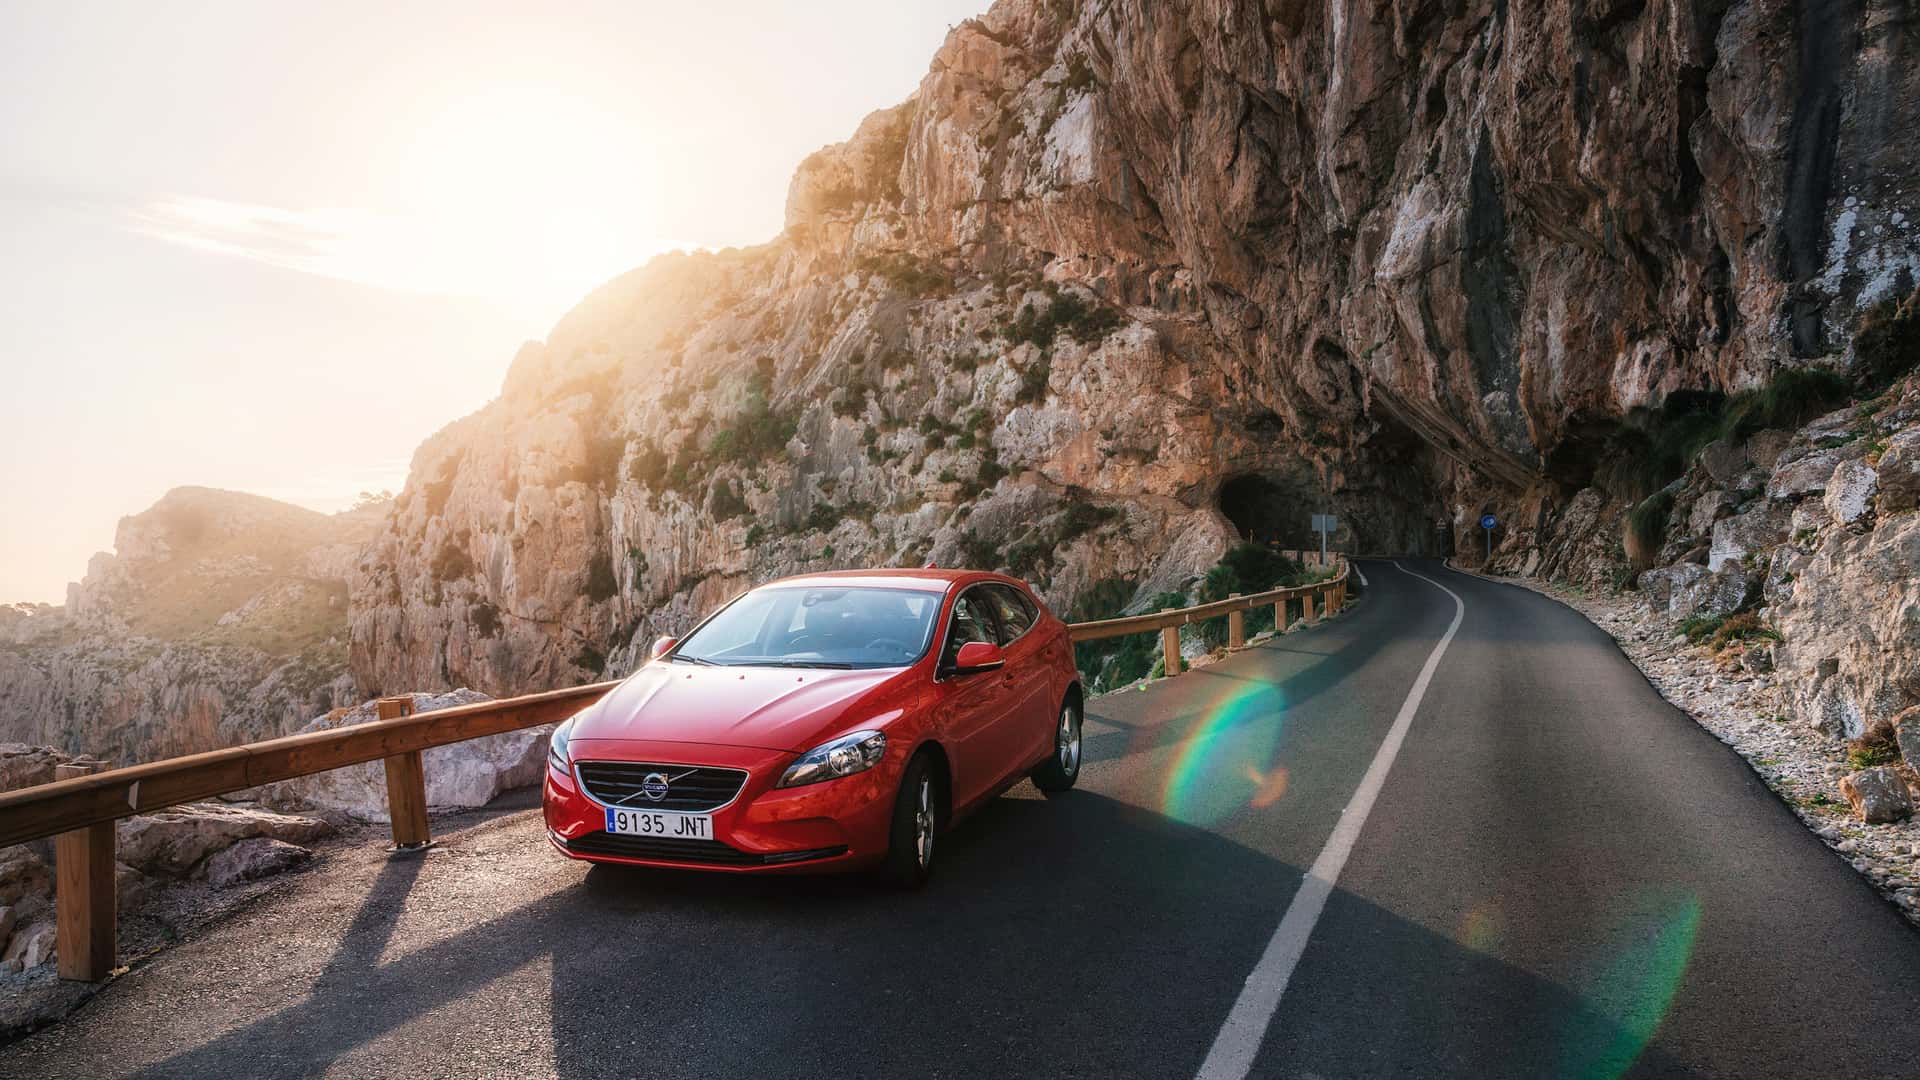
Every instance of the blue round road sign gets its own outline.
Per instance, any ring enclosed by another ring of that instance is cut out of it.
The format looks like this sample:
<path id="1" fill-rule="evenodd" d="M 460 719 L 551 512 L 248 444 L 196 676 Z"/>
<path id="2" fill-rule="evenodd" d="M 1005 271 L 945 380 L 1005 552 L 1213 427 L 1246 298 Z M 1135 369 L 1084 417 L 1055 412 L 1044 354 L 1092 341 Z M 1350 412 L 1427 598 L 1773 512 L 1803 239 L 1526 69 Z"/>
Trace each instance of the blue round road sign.
<path id="1" fill-rule="evenodd" d="M 1483 529 L 1490 530 L 1497 526 L 1497 519 L 1493 514 L 1489 513 L 1482 516 L 1480 520 L 1480 525 Z"/>

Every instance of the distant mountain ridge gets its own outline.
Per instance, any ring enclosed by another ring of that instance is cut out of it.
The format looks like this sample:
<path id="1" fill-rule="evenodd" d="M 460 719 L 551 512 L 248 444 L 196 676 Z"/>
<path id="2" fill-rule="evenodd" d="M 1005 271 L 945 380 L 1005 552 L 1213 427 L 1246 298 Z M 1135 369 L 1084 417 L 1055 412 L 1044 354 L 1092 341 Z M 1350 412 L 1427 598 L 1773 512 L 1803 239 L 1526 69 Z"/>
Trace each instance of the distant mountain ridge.
<path id="1" fill-rule="evenodd" d="M 95 554 L 82 581 L 69 586 L 67 604 L 0 606 L 0 738 L 110 756 L 124 762 L 205 750 L 295 729 L 322 712 L 361 700 L 347 665 L 348 578 L 364 545 L 377 531 L 388 504 L 375 503 L 330 516 L 256 495 L 198 487 L 174 488 L 147 510 L 120 520 L 114 552 Z"/>

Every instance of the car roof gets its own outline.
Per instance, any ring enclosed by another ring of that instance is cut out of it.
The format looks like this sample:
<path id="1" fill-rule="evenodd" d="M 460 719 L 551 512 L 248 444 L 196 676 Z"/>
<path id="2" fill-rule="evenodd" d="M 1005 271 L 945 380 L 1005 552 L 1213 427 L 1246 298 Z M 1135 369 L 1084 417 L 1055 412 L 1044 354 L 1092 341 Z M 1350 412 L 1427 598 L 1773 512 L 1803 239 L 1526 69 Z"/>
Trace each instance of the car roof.
<path id="1" fill-rule="evenodd" d="M 827 571 L 779 579 L 762 584 L 759 588 L 825 586 L 857 586 L 904 589 L 933 592 L 944 592 L 957 583 L 967 583 L 977 580 L 1011 581 L 1001 576 L 984 571 L 928 567 L 905 569 L 874 569 Z"/>

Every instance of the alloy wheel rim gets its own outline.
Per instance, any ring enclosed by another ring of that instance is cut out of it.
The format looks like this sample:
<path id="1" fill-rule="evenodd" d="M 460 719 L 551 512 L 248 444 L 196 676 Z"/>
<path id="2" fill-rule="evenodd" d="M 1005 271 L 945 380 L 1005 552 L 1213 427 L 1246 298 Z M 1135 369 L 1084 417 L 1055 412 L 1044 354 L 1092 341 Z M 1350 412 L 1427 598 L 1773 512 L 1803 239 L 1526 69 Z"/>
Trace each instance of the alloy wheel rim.
<path id="1" fill-rule="evenodd" d="M 1062 710 L 1057 741 L 1058 758 L 1061 768 L 1069 775 L 1076 774 L 1081 754 L 1081 735 L 1077 711 L 1070 705 Z"/>
<path id="2" fill-rule="evenodd" d="M 932 803 L 930 778 L 922 777 L 918 786 L 917 805 L 915 813 L 916 842 L 916 852 L 919 864 L 923 867 L 929 864 L 934 842 L 934 812 Z"/>

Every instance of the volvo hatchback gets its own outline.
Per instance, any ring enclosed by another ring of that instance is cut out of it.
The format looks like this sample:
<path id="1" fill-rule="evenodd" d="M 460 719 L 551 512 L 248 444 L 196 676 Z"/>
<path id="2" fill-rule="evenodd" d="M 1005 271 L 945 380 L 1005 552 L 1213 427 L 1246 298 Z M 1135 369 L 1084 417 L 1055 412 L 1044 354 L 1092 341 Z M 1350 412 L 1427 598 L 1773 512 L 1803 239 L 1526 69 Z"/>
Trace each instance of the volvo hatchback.
<path id="1" fill-rule="evenodd" d="M 569 857 L 601 862 L 753 872 L 873 868 L 893 883 L 917 888 L 931 871 L 937 838 L 948 825 L 1028 776 L 1047 793 L 1072 788 L 1081 766 L 1082 693 L 1067 627 L 1019 581 L 990 573 L 928 569 L 836 572 L 784 579 L 745 592 L 679 639 L 656 642 L 651 660 L 603 698 L 554 730 L 544 788 L 544 812 L 551 842 Z"/>

